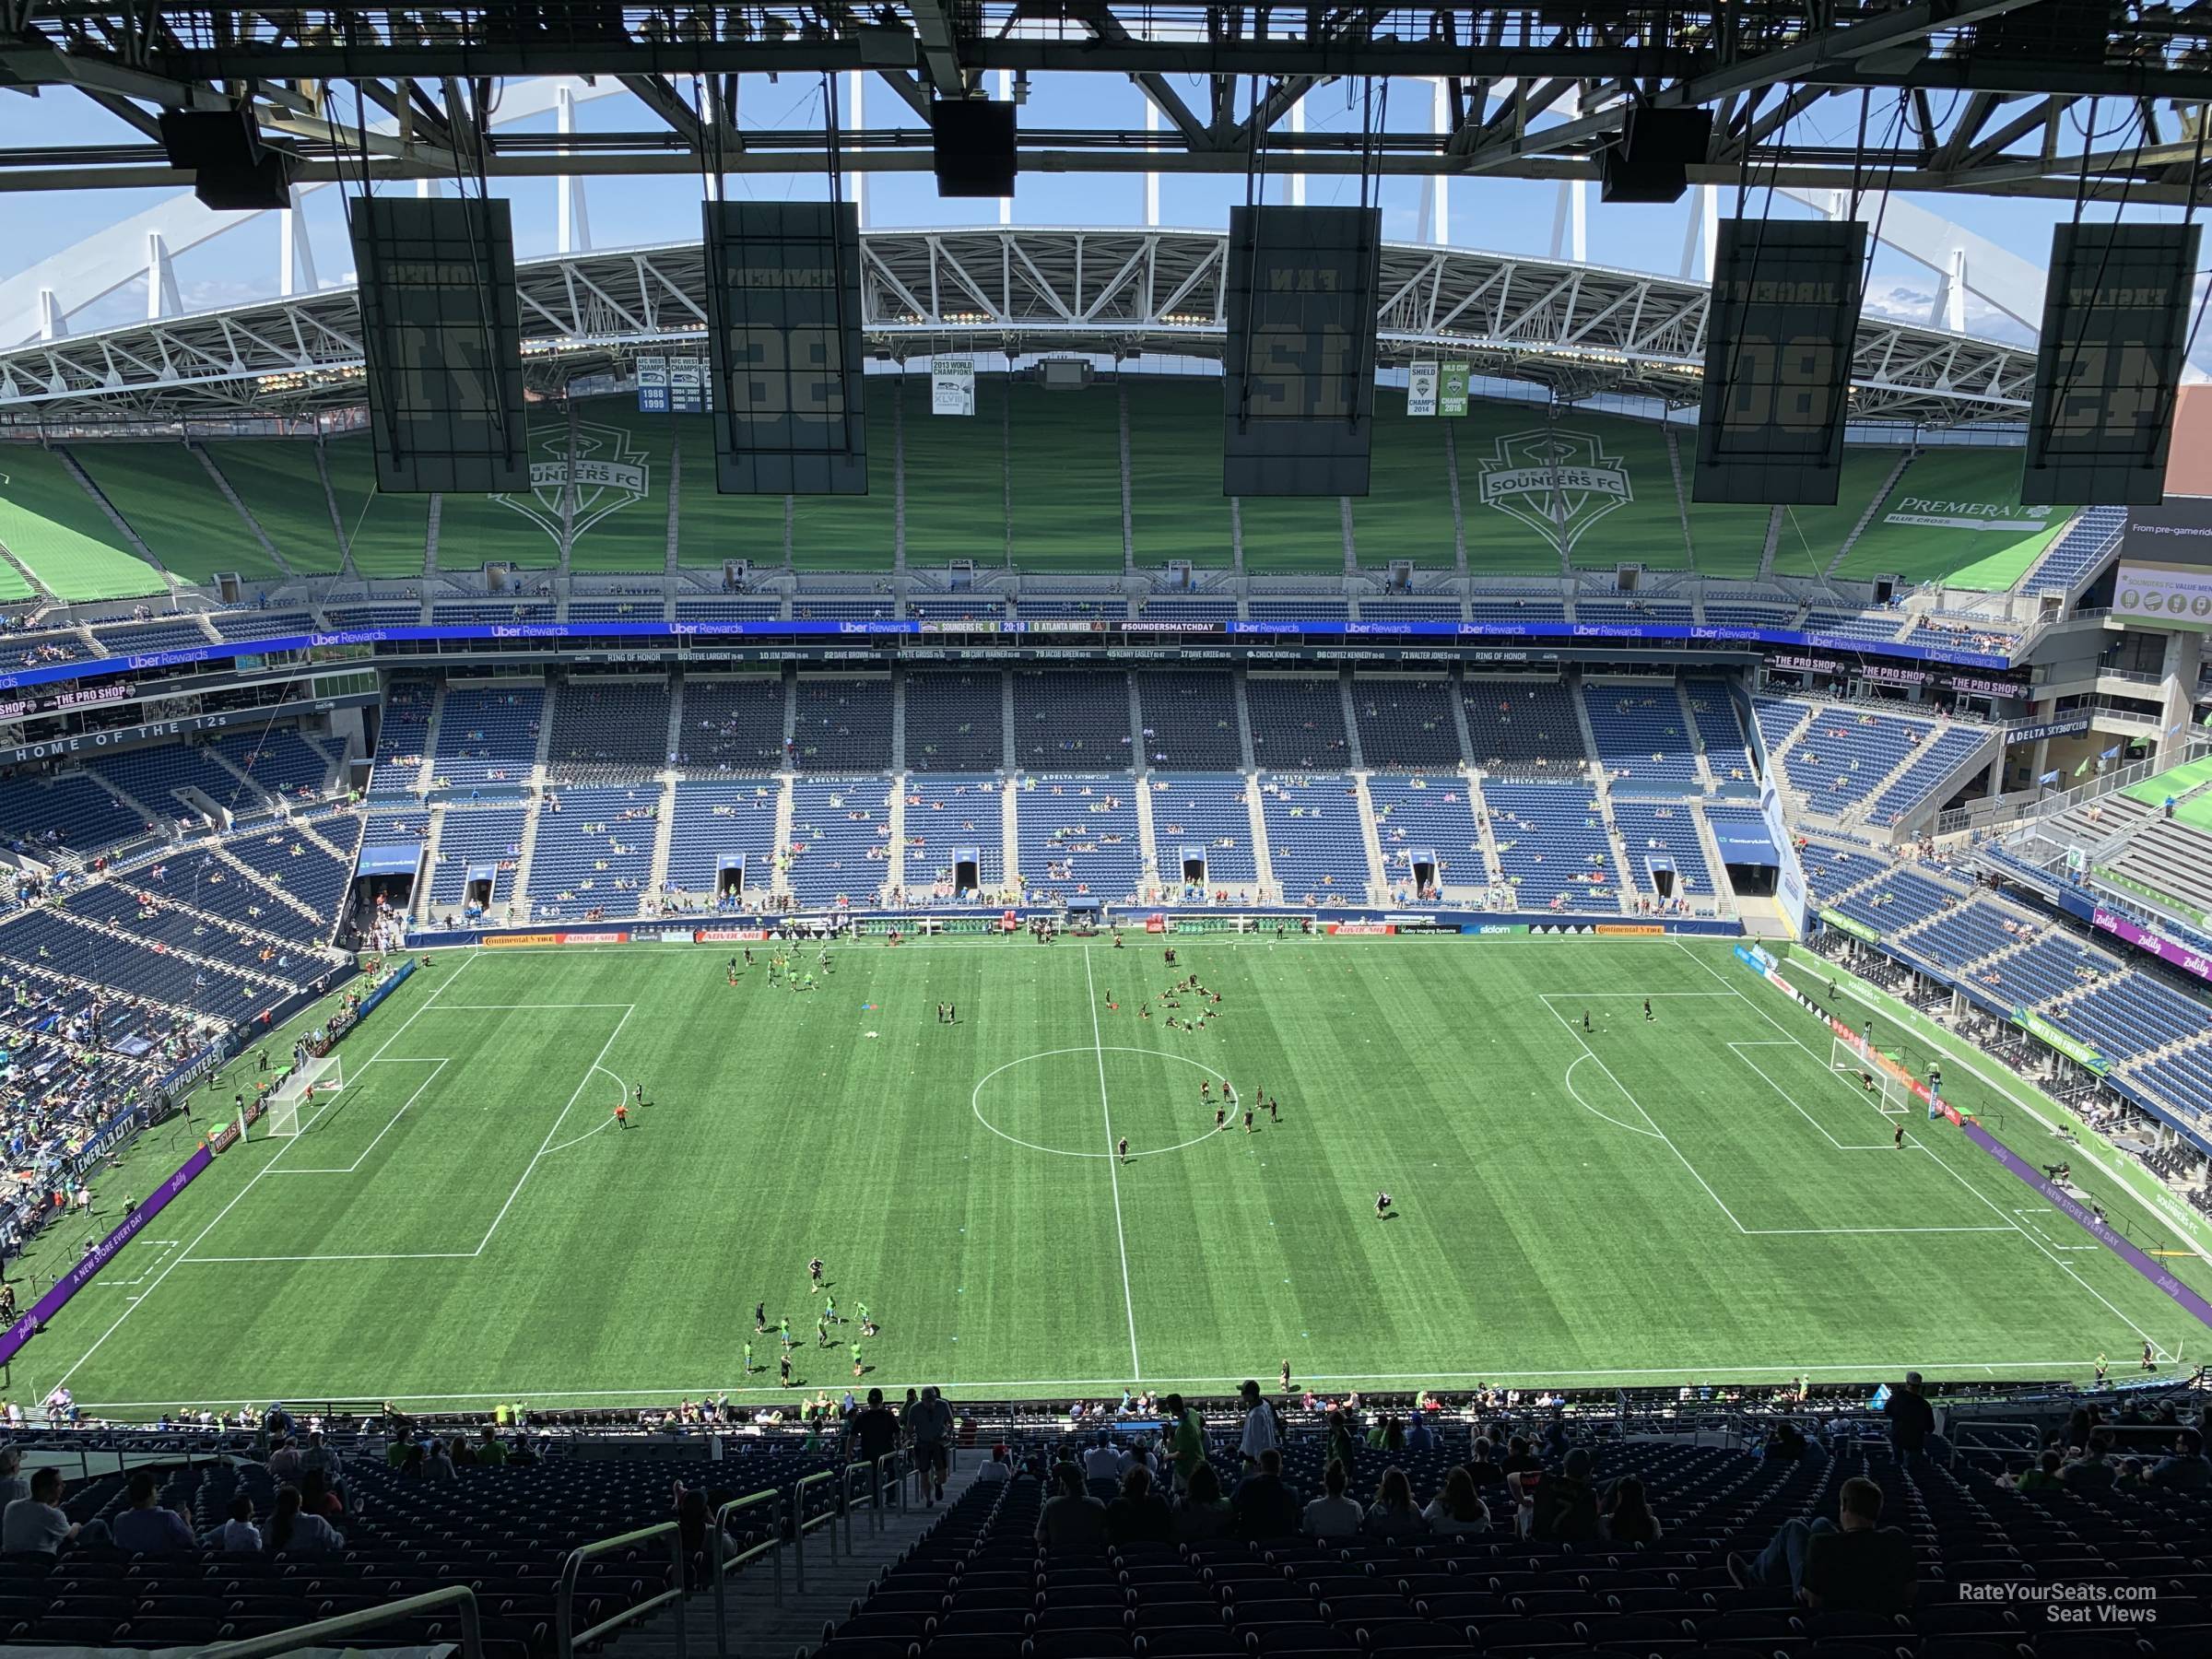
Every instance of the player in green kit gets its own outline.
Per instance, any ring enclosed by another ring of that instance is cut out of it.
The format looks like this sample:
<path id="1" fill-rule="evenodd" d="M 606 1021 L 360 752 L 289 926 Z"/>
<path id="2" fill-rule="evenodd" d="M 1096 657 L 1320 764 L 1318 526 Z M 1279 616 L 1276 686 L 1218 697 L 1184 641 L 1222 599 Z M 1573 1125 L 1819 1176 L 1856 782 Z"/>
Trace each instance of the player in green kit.
<path id="1" fill-rule="evenodd" d="M 754 1369 L 753 1357 L 753 1344 L 748 1340 L 743 1344 L 743 1371 L 748 1377 Z"/>
<path id="2" fill-rule="evenodd" d="M 862 1335 L 865 1336 L 873 1336 L 875 1333 L 875 1326 L 865 1301 L 857 1304 L 857 1315 Z"/>
<path id="3" fill-rule="evenodd" d="M 857 1342 L 852 1345 L 853 1374 L 857 1378 L 864 1374 L 864 1368 L 862 1357 L 862 1346 Z"/>
<path id="4" fill-rule="evenodd" d="M 794 1345 L 788 1316 L 779 1318 L 778 1326 L 780 1338 L 782 1347 L 787 1352 Z"/>

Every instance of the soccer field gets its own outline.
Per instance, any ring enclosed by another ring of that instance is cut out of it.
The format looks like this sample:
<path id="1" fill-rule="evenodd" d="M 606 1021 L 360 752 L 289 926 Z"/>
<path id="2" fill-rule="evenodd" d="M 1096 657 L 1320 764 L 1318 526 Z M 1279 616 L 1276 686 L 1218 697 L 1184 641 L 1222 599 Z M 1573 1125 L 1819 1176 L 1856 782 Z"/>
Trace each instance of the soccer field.
<path id="1" fill-rule="evenodd" d="M 726 983 L 727 946 L 448 954 L 412 979 L 343 1045 L 347 1086 L 292 1139 L 256 1139 L 224 1155 L 18 1358 L 13 1386 L 27 1400 L 65 1382 L 89 1410 L 144 1416 L 175 1404 L 384 1397 L 427 1405 L 647 1405 L 712 1391 L 776 1395 L 774 1320 L 790 1317 L 800 1383 L 842 1391 L 856 1323 L 819 1347 L 805 1264 L 819 1253 L 841 1315 L 865 1304 L 883 1328 L 862 1347 L 868 1383 L 1067 1398 L 1143 1382 L 1218 1389 L 1278 1368 L 1325 1385 L 1596 1384 L 1928 1373 L 1962 1379 L 2084 1374 L 2100 1351 L 2124 1370 L 2147 1339 L 2171 1356 L 2191 1333 L 2183 1312 L 1943 1122 L 1892 1118 L 1830 1066 L 1827 1030 L 1710 943 L 1586 939 L 1306 939 L 1182 935 L 1170 970 L 1158 939 L 849 944 L 808 992 L 770 983 L 765 963 Z M 2040 1162 L 2046 1136 L 1991 1065 L 1946 1062 L 1946 1093 Z M 1190 971 L 1223 998 L 1204 1030 L 1169 1030 L 1160 992 Z M 1218 1134 L 1201 1084 L 1278 1099 L 1282 1117 Z M 170 1124 L 102 1192 L 147 1188 L 192 1143 Z M 611 1107 L 634 1084 L 649 1102 L 619 1126 Z M 772 1335 L 752 1336 L 754 1301 L 766 1300 Z M 48 1273 L 76 1239 L 45 1241 Z"/>

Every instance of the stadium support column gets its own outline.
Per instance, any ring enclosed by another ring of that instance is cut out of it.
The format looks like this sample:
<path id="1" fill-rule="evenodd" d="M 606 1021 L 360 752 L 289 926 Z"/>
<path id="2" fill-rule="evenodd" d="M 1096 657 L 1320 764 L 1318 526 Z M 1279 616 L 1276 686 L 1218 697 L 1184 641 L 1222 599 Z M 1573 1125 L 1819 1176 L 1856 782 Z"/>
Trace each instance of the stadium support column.
<path id="1" fill-rule="evenodd" d="M 996 72 L 998 101 L 1010 104 L 1013 100 L 1012 71 L 1002 69 Z M 1004 228 L 1011 225 L 1013 198 L 1010 194 L 998 198 L 998 223 Z"/>
<path id="2" fill-rule="evenodd" d="M 1294 172 L 1290 177 L 1290 205 L 1302 207 L 1307 202 L 1307 176 L 1301 172 Z M 1303 135 L 1306 129 L 1302 97 L 1291 105 L 1288 114 L 1290 130 L 1295 135 Z"/>
<path id="3" fill-rule="evenodd" d="M 295 185 L 289 192 L 289 206 L 279 212 L 279 288 L 282 298 L 314 292 L 319 286 L 300 191 Z"/>
<path id="4" fill-rule="evenodd" d="M 1157 229 L 1159 225 L 1159 173 L 1156 171 L 1147 171 L 1144 175 L 1143 223 L 1147 229 Z M 1150 135 L 1157 135 L 1159 130 L 1160 112 L 1148 95 L 1144 100 L 1147 147 L 1151 145 Z"/>
<path id="5" fill-rule="evenodd" d="M 591 243 L 582 178 L 564 173 L 557 180 L 557 248 L 562 254 L 589 250 Z M 575 99 L 572 86 L 564 84 L 557 88 L 555 108 L 557 133 L 565 136 L 575 132 Z M 571 153 L 564 145 L 560 153 L 565 156 Z"/>
<path id="6" fill-rule="evenodd" d="M 1440 171 L 1430 181 L 1432 240 L 1437 246 L 1449 246 L 1451 240 L 1449 215 L 1449 176 Z M 1447 138 L 1453 130 L 1448 80 L 1440 76 L 1433 82 L 1432 107 L 1434 129 L 1440 139 Z"/>
<path id="7" fill-rule="evenodd" d="M 1551 258 L 1564 257 L 1579 265 L 1586 260 L 1587 182 L 1580 180 L 1563 181 L 1559 184 L 1551 246 Z M 1563 113 L 1570 119 L 1578 119 L 1583 112 L 1579 95 L 1570 93 Z"/>
<path id="8" fill-rule="evenodd" d="M 2161 694 L 2163 704 L 2156 756 L 2159 768 L 2174 766 L 2189 757 L 2190 745 L 2186 740 L 2194 724 L 2194 690 L 2202 667 L 2204 635 L 2178 629 L 2169 635 L 2161 670 Z"/>
<path id="9" fill-rule="evenodd" d="M 857 135 L 865 125 L 865 108 L 864 96 L 868 72 L 864 70 L 848 71 L 844 130 Z M 855 171 L 847 175 L 847 182 L 856 207 L 859 227 L 866 228 L 870 222 L 868 208 L 867 172 Z"/>

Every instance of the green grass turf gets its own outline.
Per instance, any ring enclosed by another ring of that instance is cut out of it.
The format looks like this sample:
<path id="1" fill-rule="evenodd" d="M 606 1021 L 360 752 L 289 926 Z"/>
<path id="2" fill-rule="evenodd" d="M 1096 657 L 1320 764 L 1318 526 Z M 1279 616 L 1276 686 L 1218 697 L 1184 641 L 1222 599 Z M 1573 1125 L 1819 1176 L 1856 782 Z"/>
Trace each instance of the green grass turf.
<path id="1" fill-rule="evenodd" d="M 1846 450 L 1841 465 L 1837 501 L 1831 506 L 1794 505 L 1783 508 L 1783 522 L 1776 547 L 1774 569 L 1777 575 L 1813 578 L 1825 571 L 1885 485 L 1900 456 L 1895 449 Z"/>
<path id="2" fill-rule="evenodd" d="M 132 549 L 123 535 L 56 455 L 31 444 L 10 444 L 0 450 L 0 544 L 59 597 L 67 601 L 131 597 L 161 591 L 163 583 L 157 571 Z"/>
<path id="3" fill-rule="evenodd" d="M 715 444 L 712 418 L 704 414 L 652 418 L 656 426 L 665 421 L 680 454 L 680 479 L 677 490 L 679 563 L 717 566 L 726 559 L 741 559 L 777 569 L 784 566 L 784 497 L 724 495 L 718 491 Z M 888 468 L 871 453 L 871 467 L 877 481 L 888 477 Z M 883 541 L 882 562 L 888 568 L 889 546 L 888 527 Z"/>
<path id="4" fill-rule="evenodd" d="M 758 969 L 728 986 L 724 947 L 642 947 L 441 958 L 344 1045 L 349 1087 L 300 1138 L 255 1140 L 227 1154 L 17 1359 L 15 1386 L 32 1399 L 64 1380 L 90 1408 L 349 1396 L 653 1400 L 714 1388 L 776 1390 L 738 1369 L 756 1297 L 801 1334 L 799 1378 L 834 1390 L 853 1380 L 846 1348 L 816 1349 L 804 1262 L 819 1252 L 841 1310 L 867 1301 L 884 1330 L 863 1348 L 872 1383 L 1065 1397 L 1139 1382 L 1220 1387 L 1289 1361 L 1298 1378 L 1398 1383 L 1888 1375 L 1911 1363 L 1939 1376 L 2085 1374 L 2095 1355 L 2198 1344 L 2177 1308 L 1942 1124 L 1908 1119 L 1905 1149 L 1854 1085 L 1830 1075 L 1825 1029 L 1735 966 L 1724 946 L 1649 941 L 1245 941 L 1184 935 L 1171 971 L 1153 940 L 1125 948 L 990 941 L 842 947 L 818 990 L 788 994 Z M 1186 971 L 1223 994 L 1222 1017 L 1203 1032 L 1171 1031 L 1133 1006 Z M 1955 1058 L 1946 1092 L 2035 1152 L 2047 1137 L 2018 1103 Z M 1196 1086 L 1209 1076 L 1281 1098 L 1282 1122 L 1216 1135 Z M 638 1083 L 651 1100 L 626 1130 L 610 1123 L 617 1089 Z M 124 1175 L 142 1192 L 182 1147 L 173 1138 Z M 41 1245 L 48 1271 L 77 1241 L 64 1228 Z M 1374 1217 L 1379 1187 L 1395 1195 L 1398 1218 Z"/>
<path id="5" fill-rule="evenodd" d="M 249 583 L 281 582 L 285 574 L 268 556 L 248 524 L 208 476 L 199 458 L 181 443 L 125 443 L 79 442 L 72 453 L 108 499 L 168 570 L 188 582 L 208 582 L 218 571 L 239 572 Z"/>

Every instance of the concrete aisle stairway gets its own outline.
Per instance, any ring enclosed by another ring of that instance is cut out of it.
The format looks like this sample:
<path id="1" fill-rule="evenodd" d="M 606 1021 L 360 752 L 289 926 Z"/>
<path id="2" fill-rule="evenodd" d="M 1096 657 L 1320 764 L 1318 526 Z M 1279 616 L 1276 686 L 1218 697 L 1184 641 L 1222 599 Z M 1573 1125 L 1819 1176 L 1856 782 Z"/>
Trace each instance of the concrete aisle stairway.
<path id="1" fill-rule="evenodd" d="M 827 1524 L 807 1535 L 806 1590 L 796 1590 L 789 1547 L 785 1550 L 782 1604 L 775 1600 L 775 1574 L 766 1559 L 730 1575 L 726 1582 L 730 1653 L 748 1659 L 783 1659 L 818 1645 L 825 1625 L 841 1621 L 869 1585 L 946 1512 L 948 1503 L 971 1487 L 986 1455 L 968 1450 L 947 1488 L 947 1502 L 932 1509 L 916 1501 L 910 1480 L 906 1513 L 889 1509 L 883 1531 L 870 1533 L 865 1510 L 853 1514 L 852 1553 L 830 1559 Z M 670 1606 L 652 1619 L 611 1638 L 606 1650 L 618 1659 L 677 1659 L 677 1614 L 688 1613 L 691 1659 L 712 1659 L 715 1650 L 712 1591 L 694 1595 L 686 1608 Z"/>

